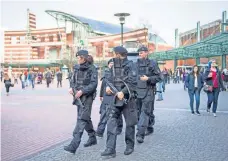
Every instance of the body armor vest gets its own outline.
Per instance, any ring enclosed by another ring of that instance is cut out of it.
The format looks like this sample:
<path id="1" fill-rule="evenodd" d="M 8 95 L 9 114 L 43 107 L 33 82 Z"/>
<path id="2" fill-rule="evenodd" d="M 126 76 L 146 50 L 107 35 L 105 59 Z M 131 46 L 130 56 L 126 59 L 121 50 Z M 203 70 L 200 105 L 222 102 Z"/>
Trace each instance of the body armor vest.
<path id="1" fill-rule="evenodd" d="M 105 91 L 106 90 L 102 91 L 104 92 L 103 97 L 103 103 L 106 104 L 110 104 L 113 100 L 113 95 L 112 94 L 108 95 Z M 105 70 L 104 78 L 108 79 L 109 80 L 110 80 L 111 74 L 111 69 L 109 68 Z M 105 85 L 105 88 L 104 89 L 107 87 Z"/>
<path id="2" fill-rule="evenodd" d="M 145 89 L 147 88 L 147 81 L 142 81 L 141 82 L 140 77 L 144 75 L 149 76 L 150 72 L 149 74 L 149 70 L 150 62 L 147 60 L 149 59 L 138 59 L 137 62 L 138 71 L 137 86 L 138 88 Z"/>
<path id="3" fill-rule="evenodd" d="M 76 89 L 80 89 L 90 84 L 91 78 L 91 72 L 92 72 L 90 68 L 90 67 L 89 65 L 87 69 L 83 68 L 82 70 L 80 67 L 80 66 L 77 66 L 75 69 L 75 77 Z"/>
<path id="4" fill-rule="evenodd" d="M 112 68 L 112 72 L 114 80 L 113 80 L 114 82 L 113 83 L 116 88 L 120 91 L 124 86 L 124 83 L 119 80 L 121 80 L 125 79 L 123 78 L 127 76 L 124 75 L 124 66 L 126 62 L 125 61 L 127 60 L 123 59 L 114 58 L 113 61 L 114 64 Z"/>

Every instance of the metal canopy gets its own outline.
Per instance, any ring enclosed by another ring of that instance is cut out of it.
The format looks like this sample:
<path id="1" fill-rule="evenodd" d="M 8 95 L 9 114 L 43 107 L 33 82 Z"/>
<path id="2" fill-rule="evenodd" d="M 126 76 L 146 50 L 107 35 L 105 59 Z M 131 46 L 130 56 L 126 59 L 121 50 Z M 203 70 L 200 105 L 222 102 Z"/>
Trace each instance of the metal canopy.
<path id="1" fill-rule="evenodd" d="M 46 10 L 45 12 L 50 15 L 56 19 L 64 21 L 69 21 L 77 23 L 83 24 L 81 21 L 74 16 L 73 16 L 70 14 L 59 11 L 50 10 Z"/>
<path id="2" fill-rule="evenodd" d="M 211 57 L 216 56 L 227 55 L 228 53 L 228 32 L 223 32 L 225 33 L 219 33 L 221 34 L 209 38 L 202 41 L 201 42 L 186 46 L 170 50 L 161 52 L 158 52 L 150 54 L 150 58 L 162 61 L 167 60 L 172 60 L 176 59 L 177 60 L 192 59 L 204 57 Z"/>
<path id="3" fill-rule="evenodd" d="M 70 22 L 79 24 L 83 26 L 89 30 L 90 32 L 94 32 L 89 24 L 81 22 L 79 19 L 72 15 L 64 12 L 51 10 L 46 10 L 45 12 L 55 18 L 57 20 L 66 22 L 64 21 L 70 21 Z"/>

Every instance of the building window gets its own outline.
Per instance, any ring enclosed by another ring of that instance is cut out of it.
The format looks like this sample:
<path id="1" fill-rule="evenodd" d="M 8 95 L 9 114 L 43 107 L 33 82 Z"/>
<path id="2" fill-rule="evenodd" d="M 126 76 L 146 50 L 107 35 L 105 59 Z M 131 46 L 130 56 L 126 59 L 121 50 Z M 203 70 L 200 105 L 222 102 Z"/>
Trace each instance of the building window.
<path id="1" fill-rule="evenodd" d="M 41 37 L 41 42 L 45 42 L 45 37 Z"/>
<path id="2" fill-rule="evenodd" d="M 25 44 L 26 43 L 25 38 L 25 36 L 20 36 L 20 44 Z"/>
<path id="3" fill-rule="evenodd" d="M 12 36 L 11 39 L 11 44 L 17 44 L 17 37 L 16 36 Z"/>
<path id="4" fill-rule="evenodd" d="M 53 35 L 49 36 L 49 42 L 53 42 L 53 36 L 51 36 Z"/>

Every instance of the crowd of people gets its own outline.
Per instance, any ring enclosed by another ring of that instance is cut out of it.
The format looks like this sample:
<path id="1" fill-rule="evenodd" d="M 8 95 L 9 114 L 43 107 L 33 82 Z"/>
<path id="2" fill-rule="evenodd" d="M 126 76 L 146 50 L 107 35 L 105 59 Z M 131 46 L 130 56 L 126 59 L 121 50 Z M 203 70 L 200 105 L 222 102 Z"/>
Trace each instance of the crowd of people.
<path id="1" fill-rule="evenodd" d="M 21 83 L 21 87 L 23 91 L 24 90 L 28 87 L 32 86 L 32 89 L 35 89 L 35 84 L 42 84 L 45 79 L 47 87 L 48 89 L 50 85 L 50 84 L 54 82 L 54 79 L 56 75 L 57 83 L 57 88 L 62 87 L 62 85 L 63 73 L 59 69 L 56 73 L 48 68 L 47 68 L 45 72 L 37 72 L 32 69 L 28 70 L 24 70 L 20 72 L 11 72 L 10 74 L 6 73 L 4 74 L 3 70 L 2 72 L 1 70 L 1 83 L 3 78 L 4 80 L 5 87 L 6 89 L 6 93 L 8 97 L 9 95 L 10 87 L 14 87 L 14 85 Z"/>

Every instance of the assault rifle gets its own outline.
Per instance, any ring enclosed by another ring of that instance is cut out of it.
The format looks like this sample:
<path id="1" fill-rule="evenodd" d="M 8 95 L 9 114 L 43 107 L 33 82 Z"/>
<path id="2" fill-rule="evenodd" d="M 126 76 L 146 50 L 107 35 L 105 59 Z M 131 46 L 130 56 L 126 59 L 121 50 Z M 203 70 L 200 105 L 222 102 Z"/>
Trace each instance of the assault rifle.
<path id="1" fill-rule="evenodd" d="M 123 100 L 119 100 L 119 99 L 115 97 L 117 97 L 117 93 L 119 92 L 115 86 L 104 77 L 103 80 L 106 84 L 108 86 L 109 86 L 112 91 L 114 95 L 114 101 L 113 105 L 116 106 L 124 106 L 122 105 L 127 104 L 127 99 L 123 98 Z"/>
<path id="2" fill-rule="evenodd" d="M 84 108 L 84 105 L 82 103 L 80 98 L 75 98 L 76 92 L 74 88 L 72 88 L 73 92 L 73 100 L 72 104 L 75 105 L 79 106 L 80 107 Z"/>

